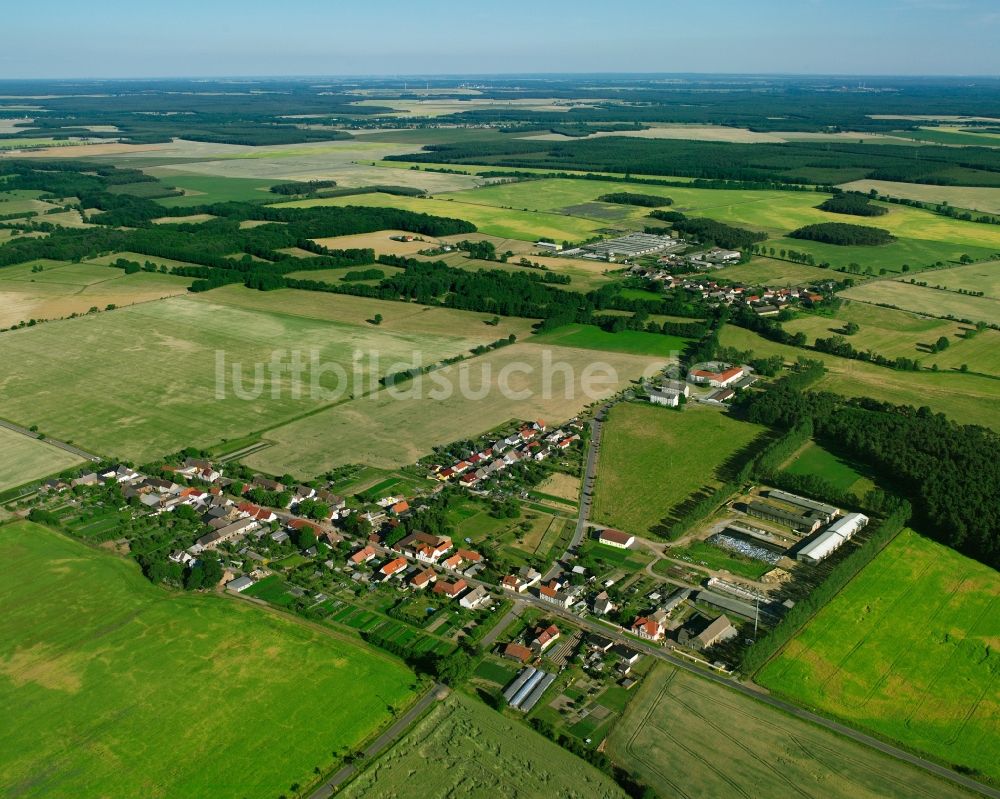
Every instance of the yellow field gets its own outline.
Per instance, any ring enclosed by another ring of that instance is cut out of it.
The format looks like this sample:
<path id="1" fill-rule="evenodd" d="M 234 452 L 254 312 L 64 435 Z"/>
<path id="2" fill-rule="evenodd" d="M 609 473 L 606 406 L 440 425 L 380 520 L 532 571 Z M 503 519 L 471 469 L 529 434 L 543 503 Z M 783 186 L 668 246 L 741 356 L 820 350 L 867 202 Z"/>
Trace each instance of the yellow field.
<path id="1" fill-rule="evenodd" d="M 439 243 L 438 239 L 431 237 L 421 237 L 422 240 L 407 242 L 392 240 L 390 236 L 407 235 L 418 235 L 409 231 L 395 230 L 384 230 L 370 233 L 313 239 L 316 243 L 331 249 L 353 249 L 370 248 L 374 250 L 376 255 L 387 254 L 407 256 L 412 256 L 421 250 L 433 247 Z"/>
<path id="2" fill-rule="evenodd" d="M 580 478 L 561 472 L 555 472 L 538 486 L 538 490 L 543 493 L 577 502 L 580 496 L 581 482 Z"/>
<path id="3" fill-rule="evenodd" d="M 991 213 L 1000 213 L 1000 188 L 982 187 L 942 186 L 865 179 L 842 184 L 841 188 L 868 193 L 873 188 L 880 194 L 896 197 L 935 203 L 947 202 L 954 207 L 976 210 Z"/>
<path id="4" fill-rule="evenodd" d="M 912 285 L 907 282 L 892 280 L 884 280 L 856 286 L 841 293 L 845 297 L 875 303 L 884 303 L 915 312 L 940 316 L 950 316 L 956 319 L 968 319 L 974 322 L 983 321 L 992 324 L 1000 324 L 1000 297 L 973 297 L 953 292 Z M 930 273 L 926 281 L 932 285 L 938 284 L 937 273 Z M 946 278 L 942 278 L 940 282 L 943 286 Z"/>
<path id="5" fill-rule="evenodd" d="M 346 463 L 362 463 L 391 469 L 410 463 L 429 453 L 435 446 L 478 435 L 513 419 L 544 419 L 555 424 L 571 417 L 595 399 L 615 392 L 625 383 L 666 364 L 662 360 L 605 352 L 519 343 L 424 377 L 421 383 L 402 384 L 401 392 L 420 389 L 420 395 L 400 400 L 387 391 L 351 400 L 267 432 L 263 438 L 274 445 L 250 456 L 245 462 L 252 467 L 276 474 L 314 475 Z M 618 377 L 599 381 L 590 397 L 581 395 L 581 380 L 584 370 L 596 362 L 608 364 Z M 574 376 L 570 385 L 564 373 L 555 373 L 546 397 L 540 375 L 545 360 L 570 366 Z M 448 380 L 456 392 L 445 402 L 430 395 L 438 388 L 437 379 Z M 506 372 L 510 389 L 507 397 L 497 387 Z M 469 387 L 469 395 L 482 394 L 482 399 L 463 395 L 462 386 Z M 517 363 L 532 372 L 510 372 Z"/>

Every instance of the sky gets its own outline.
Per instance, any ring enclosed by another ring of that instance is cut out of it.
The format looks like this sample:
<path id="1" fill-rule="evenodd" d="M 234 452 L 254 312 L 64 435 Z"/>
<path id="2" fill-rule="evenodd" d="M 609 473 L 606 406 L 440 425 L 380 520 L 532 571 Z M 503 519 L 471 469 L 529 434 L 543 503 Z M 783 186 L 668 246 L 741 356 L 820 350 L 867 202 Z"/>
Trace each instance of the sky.
<path id="1" fill-rule="evenodd" d="M 282 0 L 48 0 L 41 4 L 21 1 L 6 3 L 0 22 L 0 78 L 112 78 L 324 75 L 442 75 L 606 72 L 761 73 L 879 75 L 1000 75 L 1000 0 L 554 0 Z"/>

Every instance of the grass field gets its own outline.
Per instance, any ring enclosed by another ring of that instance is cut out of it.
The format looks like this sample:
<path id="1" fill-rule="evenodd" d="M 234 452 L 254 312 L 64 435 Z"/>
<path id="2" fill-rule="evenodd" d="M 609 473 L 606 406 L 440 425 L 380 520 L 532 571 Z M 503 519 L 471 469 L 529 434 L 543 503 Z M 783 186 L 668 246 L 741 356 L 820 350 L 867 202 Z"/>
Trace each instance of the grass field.
<path id="1" fill-rule="evenodd" d="M 1000 582 L 995 571 L 906 529 L 790 642 L 759 674 L 757 680 L 774 691 L 951 763 L 973 769 L 994 780 L 1000 779 L 1000 761 L 997 757 L 997 721 L 1000 716 L 1000 654 L 995 647 L 1000 636 Z"/>
<path id="2" fill-rule="evenodd" d="M 809 442 L 794 458 L 791 463 L 785 466 L 784 471 L 797 475 L 817 475 L 842 491 L 853 491 L 857 496 L 861 496 L 872 486 L 871 482 L 857 471 L 854 466 L 814 442 Z"/>
<path id="3" fill-rule="evenodd" d="M 185 293 L 191 282 L 189 278 L 142 272 L 126 275 L 123 270 L 91 262 L 77 263 L 54 261 L 33 261 L 28 263 L 0 268 L 0 328 L 7 327 L 32 319 L 56 319 L 87 312 L 94 307 L 104 310 L 109 303 L 120 307 Z M 36 264 L 45 267 L 43 272 L 31 272 Z"/>
<path id="4" fill-rule="evenodd" d="M 627 330 L 616 333 L 607 332 L 595 326 L 571 324 L 536 336 L 531 340 L 536 343 L 549 344 L 595 350 L 620 352 L 637 355 L 659 356 L 665 358 L 678 358 L 688 341 L 680 337 L 637 331 Z"/>
<path id="5" fill-rule="evenodd" d="M 97 453 L 140 461 L 188 446 L 206 446 L 274 425 L 334 401 L 338 387 L 342 392 L 368 390 L 377 375 L 397 370 L 418 352 L 427 364 L 465 352 L 480 342 L 498 337 L 497 329 L 483 324 L 481 315 L 444 310 L 439 321 L 422 314 L 420 307 L 387 302 L 400 314 L 377 327 L 358 320 L 372 309 L 367 306 L 342 321 L 331 321 L 343 306 L 316 304 L 318 319 L 294 314 L 297 292 L 263 294 L 239 288 L 221 295 L 216 303 L 210 293 L 199 298 L 178 297 L 68 321 L 56 322 L 4 333 L 5 373 L 0 415 L 64 440 L 71 440 Z M 308 367 L 296 384 L 287 372 L 270 379 L 272 357 L 290 365 L 294 350 Z M 251 391 L 258 368 L 264 393 L 253 401 L 238 398 L 233 377 L 233 364 L 240 366 L 240 385 Z M 276 310 L 249 310 L 224 301 L 241 295 L 258 295 Z M 325 394 L 313 397 L 313 378 Z M 216 377 L 221 357 L 221 391 Z M 362 353 L 355 371 L 355 352 Z M 317 369 L 310 367 L 315 353 Z"/>
<path id="6" fill-rule="evenodd" d="M 679 796 L 688 799 L 716 799 L 720 797 L 800 797 L 804 799 L 960 799 L 966 792 L 913 767 L 770 708 L 719 685 L 661 664 L 643 683 L 608 740 L 608 753 L 648 784 L 656 787 L 661 796 Z"/>
<path id="7" fill-rule="evenodd" d="M 755 285 L 766 285 L 777 287 L 809 285 L 829 279 L 829 273 L 818 268 L 770 258 L 754 257 L 749 263 L 733 265 L 711 274 L 729 280 L 743 282 Z"/>
<path id="8" fill-rule="evenodd" d="M 511 796 L 520 799 L 550 799 L 557 797 L 568 799 L 623 799 L 624 794 L 613 781 L 591 766 L 525 726 L 511 721 L 479 702 L 459 693 L 454 693 L 438 704 L 400 741 L 385 754 L 376 760 L 338 795 L 358 799 L 377 796 L 398 798 Z"/>
<path id="9" fill-rule="evenodd" d="M 728 325 L 723 328 L 720 338 L 721 345 L 752 351 L 760 356 L 780 355 L 792 364 L 800 357 L 821 360 L 829 372 L 812 387 L 817 390 L 827 390 L 847 396 L 866 396 L 882 401 L 919 407 L 926 405 L 936 412 L 940 412 L 961 423 L 974 424 L 1000 429 L 1000 413 L 997 409 L 1000 398 L 1000 383 L 992 378 L 952 372 L 902 372 L 866 363 L 775 343 L 744 329 Z"/>
<path id="10" fill-rule="evenodd" d="M 4 453 L 0 461 L 0 491 L 20 485 L 71 467 L 81 462 L 81 459 L 64 450 L 5 428 L 0 428 L 0 452 Z"/>
<path id="11" fill-rule="evenodd" d="M 475 436 L 513 419 L 543 419 L 555 422 L 570 418 L 591 402 L 609 395 L 628 382 L 665 365 L 665 359 L 606 352 L 598 355 L 588 350 L 520 342 L 466 362 L 445 368 L 397 389 L 409 393 L 401 400 L 388 391 L 346 402 L 316 414 L 266 432 L 264 438 L 274 444 L 247 457 L 245 463 L 272 473 L 316 474 L 338 465 L 359 462 L 390 469 L 417 460 L 439 445 Z M 595 377 L 589 396 L 584 386 L 588 372 Z M 452 392 L 444 402 L 439 387 L 444 382 Z M 598 363 L 611 367 L 612 375 L 597 367 Z M 505 380 L 509 390 L 500 389 Z"/>
<path id="12" fill-rule="evenodd" d="M 553 213 L 541 213 L 510 208 L 502 208 L 482 201 L 470 191 L 438 196 L 432 199 L 407 197 L 377 193 L 336 198 L 307 200 L 280 204 L 285 207 L 343 206 L 349 205 L 399 208 L 438 216 L 463 219 L 476 225 L 480 232 L 496 236 L 533 242 L 542 238 L 561 242 L 591 238 L 597 230 L 606 226 L 606 222 Z"/>
<path id="13" fill-rule="evenodd" d="M 963 290 L 985 293 L 985 297 L 1000 298 L 1000 260 L 959 266 L 939 271 L 921 277 L 928 283 L 935 286 L 939 285 L 954 291 Z"/>
<path id="14" fill-rule="evenodd" d="M 355 643 L 236 600 L 213 596 L 168 593 L 149 584 L 132 562 L 93 550 L 30 523 L 0 526 L 0 552 L 8 572 L 0 588 L 0 695 L 6 719 L 0 756 L 0 793 L 10 797 L 107 796 L 213 796 L 217 797 L 276 796 L 312 779 L 313 767 L 330 767 L 333 749 L 352 750 L 391 719 L 387 706 L 404 707 L 413 697 L 413 675 L 399 663 Z M 359 683 L 378 687 L 358 693 Z"/>
<path id="15" fill-rule="evenodd" d="M 810 345 L 818 337 L 827 338 L 840 334 L 845 324 L 853 322 L 861 329 L 855 334 L 846 338 L 858 350 L 871 350 L 889 357 L 923 358 L 928 355 L 930 347 L 942 336 L 947 337 L 953 346 L 961 349 L 966 345 L 959 333 L 968 326 L 956 322 L 918 315 L 910 312 L 876 306 L 868 303 L 845 300 L 834 316 L 802 313 L 794 320 L 784 323 L 783 327 L 791 333 L 804 332 Z"/>
<path id="16" fill-rule="evenodd" d="M 853 287 L 843 292 L 843 297 L 874 303 L 883 303 L 914 312 L 958 319 L 967 319 L 973 322 L 983 321 L 992 324 L 1000 324 L 1000 298 L 987 296 L 983 297 L 974 297 L 948 291 L 914 285 L 898 280 L 885 280 Z M 934 272 L 928 282 L 935 286 L 939 282 L 936 278 L 939 273 Z"/>
<path id="17" fill-rule="evenodd" d="M 841 188 L 868 193 L 873 188 L 882 195 L 935 203 L 948 202 L 952 207 L 969 209 L 992 213 L 1000 213 L 1000 188 L 953 186 L 940 186 L 923 184 L 870 180 L 866 179 L 843 184 Z"/>
<path id="18" fill-rule="evenodd" d="M 668 549 L 665 554 L 672 558 L 689 559 L 695 564 L 714 570 L 721 570 L 753 580 L 757 580 L 764 574 L 774 568 L 771 564 L 736 554 L 701 540 L 696 540 L 683 547 Z M 668 575 L 675 565 L 668 560 L 659 560 L 654 570 Z"/>
<path id="19" fill-rule="evenodd" d="M 696 493 L 719 485 L 719 474 L 727 460 L 751 444 L 764 428 L 738 421 L 713 408 L 690 404 L 681 413 L 647 404 L 625 403 L 613 407 L 603 431 L 597 481 L 594 494 L 593 520 L 642 536 L 669 515 L 673 509 Z"/>

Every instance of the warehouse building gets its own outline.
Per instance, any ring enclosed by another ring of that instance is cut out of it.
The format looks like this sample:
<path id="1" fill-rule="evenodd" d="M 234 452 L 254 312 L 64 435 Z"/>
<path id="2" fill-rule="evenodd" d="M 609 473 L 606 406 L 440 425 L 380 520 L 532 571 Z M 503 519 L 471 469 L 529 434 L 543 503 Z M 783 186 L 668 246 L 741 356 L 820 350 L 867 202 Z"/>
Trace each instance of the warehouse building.
<path id="1" fill-rule="evenodd" d="M 840 515 L 840 509 L 834 506 L 772 488 L 768 493 L 769 498 L 797 506 L 824 515 L 824 523 L 828 523 L 833 519 Z"/>
<path id="2" fill-rule="evenodd" d="M 826 530 L 815 539 L 800 550 L 796 556 L 799 561 L 815 564 L 821 562 L 854 536 L 857 532 L 865 527 L 869 520 L 867 516 L 859 513 L 850 513 L 835 522 Z"/>
<path id="3" fill-rule="evenodd" d="M 813 511 L 807 514 L 797 513 L 789 511 L 771 504 L 757 501 L 751 501 L 745 505 L 746 512 L 751 516 L 785 525 L 797 530 L 809 533 L 815 532 L 820 526 L 822 522 L 821 518 L 812 516 Z"/>

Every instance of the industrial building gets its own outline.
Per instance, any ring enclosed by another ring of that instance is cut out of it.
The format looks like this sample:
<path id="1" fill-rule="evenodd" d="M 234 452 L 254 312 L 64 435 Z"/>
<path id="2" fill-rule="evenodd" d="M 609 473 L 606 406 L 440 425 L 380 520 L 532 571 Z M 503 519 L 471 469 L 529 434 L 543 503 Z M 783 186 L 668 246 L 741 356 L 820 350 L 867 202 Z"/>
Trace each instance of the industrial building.
<path id="1" fill-rule="evenodd" d="M 815 510 L 804 514 L 786 510 L 771 504 L 757 501 L 749 501 L 745 507 L 748 514 L 755 517 L 785 525 L 797 530 L 809 533 L 815 532 L 822 523 L 822 515 L 813 516 Z"/>
<path id="2" fill-rule="evenodd" d="M 602 258 L 611 261 L 618 257 L 637 257 L 654 253 L 667 249 L 677 244 L 677 240 L 671 237 L 642 233 L 632 233 L 621 237 L 600 241 L 585 245 L 580 248 L 587 256 Z"/>
<path id="3" fill-rule="evenodd" d="M 799 561 L 816 564 L 820 562 L 830 555 L 867 525 L 869 518 L 861 513 L 850 513 L 836 521 L 825 531 L 799 551 L 796 556 Z"/>
<path id="4" fill-rule="evenodd" d="M 828 523 L 833 519 L 840 515 L 840 509 L 834 506 L 772 488 L 768 493 L 769 498 L 780 501 L 825 515 L 824 523 Z"/>

